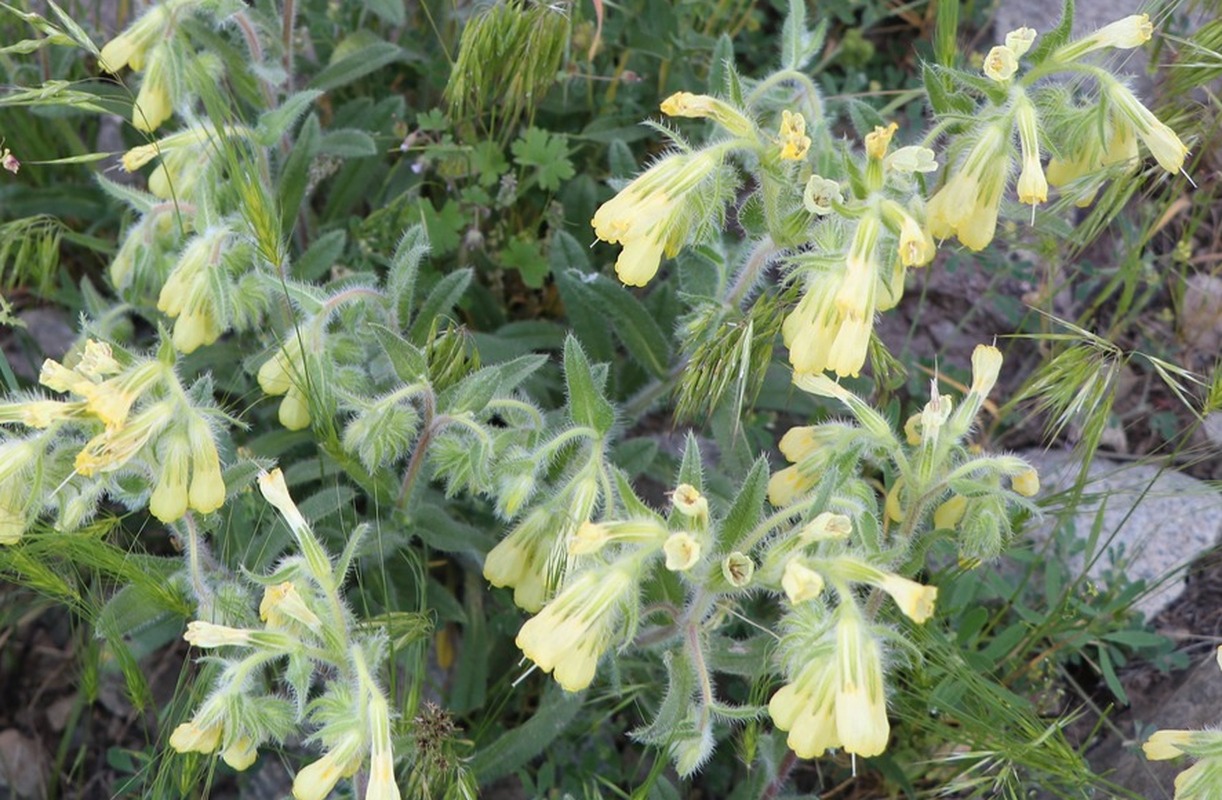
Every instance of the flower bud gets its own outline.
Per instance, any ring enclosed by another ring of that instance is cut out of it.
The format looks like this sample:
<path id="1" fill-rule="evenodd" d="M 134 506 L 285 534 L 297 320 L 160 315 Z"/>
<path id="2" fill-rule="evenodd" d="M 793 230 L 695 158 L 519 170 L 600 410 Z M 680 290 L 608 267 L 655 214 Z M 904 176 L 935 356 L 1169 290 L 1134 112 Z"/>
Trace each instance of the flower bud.
<path id="1" fill-rule="evenodd" d="M 251 631 L 198 620 L 189 623 L 183 638 L 193 646 L 204 649 L 226 646 L 246 646 L 250 644 Z"/>
<path id="2" fill-rule="evenodd" d="M 197 752 L 205 754 L 214 752 L 219 747 L 222 731 L 222 725 L 219 721 L 206 725 L 201 725 L 195 720 L 178 725 L 171 735 L 169 742 L 170 746 L 179 753 Z"/>
<path id="3" fill-rule="evenodd" d="M 1036 31 L 1029 27 L 1022 27 L 1008 33 L 1005 38 L 1005 46 L 1013 52 L 1016 58 L 1020 58 L 1029 51 L 1037 35 Z"/>
<path id="4" fill-rule="evenodd" d="M 942 530 L 954 529 L 962 519 L 967 507 L 967 498 L 961 495 L 955 494 L 939 505 L 932 516 L 935 529 Z"/>
<path id="5" fill-rule="evenodd" d="M 1040 483 L 1038 473 L 1034 468 L 1029 468 L 1012 477 L 1011 482 L 1011 486 L 1015 492 L 1025 497 L 1033 497 L 1038 494 L 1040 487 Z"/>
<path id="6" fill-rule="evenodd" d="M 1141 745 L 1147 760 L 1169 760 L 1185 754 L 1182 748 L 1185 744 L 1190 744 L 1197 734 L 1196 731 L 1170 729 L 1157 731 Z"/>
<path id="7" fill-rule="evenodd" d="M 882 160 L 886 155 L 891 141 L 898 128 L 898 123 L 893 122 L 886 126 L 875 126 L 873 130 L 865 136 L 864 144 L 868 157 L 875 160 Z"/>
<path id="8" fill-rule="evenodd" d="M 845 515 L 826 511 L 820 513 L 809 523 L 804 527 L 799 535 L 799 541 L 803 547 L 820 541 L 847 539 L 852 534 L 853 526 L 851 519 Z"/>
<path id="9" fill-rule="evenodd" d="M 225 763 L 236 771 L 243 771 L 251 766 L 257 760 L 257 746 L 249 736 L 243 735 L 238 737 L 222 751 L 221 756 Z"/>
<path id="10" fill-rule="evenodd" d="M 668 570 L 677 572 L 686 571 L 697 563 L 701 554 L 701 546 L 691 535 L 685 532 L 678 532 L 669 536 L 663 545 L 663 551 L 665 555 L 665 565 Z"/>
<path id="11" fill-rule="evenodd" d="M 796 605 L 819 596 L 823 590 L 825 582 L 822 576 L 817 572 L 804 565 L 799 559 L 791 559 L 785 566 L 781 582 L 784 591 L 791 604 Z"/>
<path id="12" fill-rule="evenodd" d="M 972 383 L 969 392 L 985 397 L 990 393 L 998 378 L 1003 359 L 1001 352 L 998 348 L 987 345 L 976 345 L 972 355 Z"/>

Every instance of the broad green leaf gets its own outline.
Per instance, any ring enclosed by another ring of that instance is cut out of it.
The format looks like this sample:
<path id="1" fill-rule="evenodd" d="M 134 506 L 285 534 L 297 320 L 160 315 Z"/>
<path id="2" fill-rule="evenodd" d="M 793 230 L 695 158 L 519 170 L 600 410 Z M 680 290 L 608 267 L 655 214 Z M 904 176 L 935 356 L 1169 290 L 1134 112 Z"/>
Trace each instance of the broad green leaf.
<path id="1" fill-rule="evenodd" d="M 259 142 L 268 146 L 274 144 L 291 129 L 294 124 L 306 113 L 314 101 L 324 93 L 317 90 L 308 90 L 295 93 L 286 99 L 279 107 L 260 116 L 257 127 Z"/>
<path id="2" fill-rule="evenodd" d="M 293 230 L 308 186 L 310 168 L 321 138 L 321 128 L 317 116 L 311 114 L 301 127 L 294 144 L 280 171 L 278 191 L 281 213 L 281 229 L 287 233 Z"/>
<path id="3" fill-rule="evenodd" d="M 376 323 L 370 323 L 370 328 L 384 351 L 387 355 L 398 378 L 406 384 L 416 383 L 426 378 L 428 370 L 426 357 L 420 349 L 387 327 Z"/>
<path id="4" fill-rule="evenodd" d="M 373 137 L 363 131 L 355 129 L 342 129 L 330 131 L 323 135 L 317 151 L 317 155 L 329 155 L 341 158 L 354 158 L 374 156 L 378 154 L 378 149 Z"/>
<path id="5" fill-rule="evenodd" d="M 712 55 L 707 86 L 710 94 L 720 94 L 724 89 L 725 85 L 727 64 L 733 65 L 735 56 L 733 41 L 727 32 L 723 32 L 716 42 Z"/>
<path id="6" fill-rule="evenodd" d="M 386 285 L 395 314 L 395 319 L 402 324 L 411 318 L 411 311 L 420 264 L 429 251 L 429 242 L 426 228 L 420 224 L 414 224 L 407 228 L 400 239 L 391 261 L 386 281 Z"/>
<path id="7" fill-rule="evenodd" d="M 346 85 L 390 64 L 403 59 L 404 55 L 402 48 L 389 42 L 377 41 L 365 45 L 341 58 L 320 71 L 309 84 L 311 88 L 327 91 Z"/>
<path id="8" fill-rule="evenodd" d="M 742 540 L 757 524 L 766 499 L 769 474 L 767 459 L 761 455 L 751 468 L 721 527 L 720 536 L 720 547 L 727 552 L 737 551 Z"/>
<path id="9" fill-rule="evenodd" d="M 596 301 L 596 307 L 603 309 L 605 314 L 603 322 L 609 322 L 632 356 L 655 377 L 662 378 L 668 373 L 671 354 L 669 339 L 657 323 L 654 317 L 634 296 L 621 286 L 600 275 L 596 275 L 587 284 Z"/>
<path id="10" fill-rule="evenodd" d="M 788 13 L 783 24 L 781 36 L 781 65 L 783 69 L 800 70 L 802 66 L 802 57 L 806 49 L 805 44 L 808 34 L 806 23 L 806 0 L 790 0 Z"/>
<path id="11" fill-rule="evenodd" d="M 347 244 L 347 233 L 343 230 L 333 230 L 316 238 L 305 253 L 294 264 L 292 270 L 294 276 L 300 280 L 309 281 L 323 279 L 340 258 Z"/>
<path id="12" fill-rule="evenodd" d="M 589 363 L 580 345 L 574 337 L 570 336 L 565 341 L 564 356 L 565 377 L 568 390 L 569 413 L 574 423 L 591 427 L 601 435 L 607 434 L 613 426 L 615 419 L 614 408 L 599 389 Z"/>
<path id="13" fill-rule="evenodd" d="M 538 710 L 525 724 L 503 734 L 496 740 L 486 744 L 480 743 L 468 766 L 483 785 L 525 765 L 545 750 L 570 724 L 582 706 L 582 695 L 566 693 L 550 680 Z M 472 653 L 470 657 L 483 657 Z"/>

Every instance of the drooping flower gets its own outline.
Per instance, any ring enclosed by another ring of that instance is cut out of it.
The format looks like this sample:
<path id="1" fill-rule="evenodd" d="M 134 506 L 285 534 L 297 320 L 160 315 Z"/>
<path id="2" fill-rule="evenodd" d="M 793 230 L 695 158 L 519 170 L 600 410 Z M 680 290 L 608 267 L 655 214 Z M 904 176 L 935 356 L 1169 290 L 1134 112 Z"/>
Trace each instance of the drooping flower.
<path id="1" fill-rule="evenodd" d="M 1015 492 L 1026 497 L 1033 497 L 1037 495 L 1040 488 L 1040 484 L 1038 472 L 1033 468 L 1029 468 L 1011 478 L 1011 485 Z"/>
<path id="2" fill-rule="evenodd" d="M 1190 744 L 1197 735 L 1198 731 L 1167 729 L 1157 731 L 1141 745 L 1147 760 L 1169 760 L 1184 755 L 1183 745 Z"/>
<path id="3" fill-rule="evenodd" d="M 607 568 L 587 570 L 573 578 L 553 600 L 523 625 L 515 640 L 518 647 L 545 672 L 551 673 L 566 691 L 575 692 L 585 688 L 593 681 L 598 661 L 611 644 L 612 632 L 623 606 L 635 592 L 636 576 L 631 567 L 618 563 Z"/>
<path id="4" fill-rule="evenodd" d="M 221 472 L 219 458 L 211 429 L 205 420 L 197 413 L 192 413 L 187 420 L 187 435 L 191 457 L 192 473 L 188 496 L 191 508 L 201 513 L 210 513 L 223 506 L 226 495 L 226 489 Z"/>
<path id="5" fill-rule="evenodd" d="M 676 153 L 667 156 L 634 180 L 614 197 L 598 208 L 591 222 L 599 239 L 611 243 L 620 243 L 624 247 L 616 263 L 616 272 L 621 281 L 630 286 L 643 286 L 656 274 L 662 255 L 673 257 L 684 243 L 687 233 L 683 218 L 687 209 L 686 198 L 722 163 L 717 151 L 703 150 L 688 154 Z"/>
<path id="6" fill-rule="evenodd" d="M 978 251 L 990 244 L 995 232 L 1000 202 L 1009 175 L 1011 156 L 1006 140 L 1007 134 L 997 123 L 986 126 L 958 170 L 952 174 L 945 184 L 928 202 L 927 209 L 930 233 L 937 238 L 947 238 L 954 234 L 969 249 Z"/>
<path id="7" fill-rule="evenodd" d="M 178 725 L 172 733 L 169 742 L 170 746 L 179 753 L 197 752 L 205 754 L 214 752 L 220 744 L 223 729 L 222 724 L 219 720 L 201 724 L 197 718 Z"/>
<path id="8" fill-rule="evenodd" d="M 100 50 L 99 65 L 107 72 L 115 74 L 130 65 L 133 70 L 142 70 L 144 65 L 145 55 L 148 49 L 163 39 L 167 22 L 169 5 L 160 3 L 152 6 L 138 19 L 121 33 L 110 40 Z"/>
<path id="9" fill-rule="evenodd" d="M 805 565 L 798 557 L 788 561 L 785 566 L 781 582 L 782 587 L 790 603 L 795 605 L 817 597 L 822 593 L 825 583 L 823 577 L 816 571 Z"/>
<path id="10" fill-rule="evenodd" d="M 1164 170 L 1173 174 L 1181 171 L 1188 152 L 1187 148 L 1172 129 L 1158 119 L 1128 88 L 1118 81 L 1110 81 L 1107 85 L 1108 97 Z"/>
<path id="11" fill-rule="evenodd" d="M 340 779 L 355 774 L 360 767 L 363 760 L 363 737 L 353 732 L 342 736 L 322 757 L 300 770 L 294 778 L 292 789 L 295 800 L 324 800 L 331 792 Z"/>
<path id="12" fill-rule="evenodd" d="M 686 532 L 678 532 L 669 536 L 663 544 L 663 551 L 665 555 L 665 565 L 668 570 L 676 572 L 687 571 L 698 562 L 701 554 L 701 547 L 699 542 Z"/>
<path id="13" fill-rule="evenodd" d="M 1121 49 L 1133 49 L 1149 41 L 1153 33 L 1153 25 L 1147 13 L 1130 15 L 1106 25 L 1081 39 L 1066 44 L 1053 55 L 1055 59 L 1061 61 L 1073 61 L 1100 49 L 1110 48 Z"/>
<path id="14" fill-rule="evenodd" d="M 1021 203 L 1033 205 L 1046 202 L 1048 185 L 1041 163 L 1038 135 L 1038 121 L 1035 108 L 1025 94 L 1020 94 L 1015 103 L 1015 118 L 1019 134 L 1022 158 L 1022 166 L 1017 184 L 1018 197 Z"/>
<path id="15" fill-rule="evenodd" d="M 307 392 L 306 360 L 301 338 L 301 332 L 289 336 L 272 357 L 263 363 L 257 374 L 258 383 L 269 396 L 285 395 L 278 409 L 278 420 L 289 430 L 300 430 L 308 427 L 311 421 Z"/>
<path id="16" fill-rule="evenodd" d="M 881 225 L 877 214 L 868 213 L 858 221 L 839 281 L 820 276 L 812 281 L 798 306 L 786 319 L 782 327 L 783 338 L 789 349 L 789 358 L 796 374 L 816 373 L 830 370 L 841 376 L 857 376 L 864 365 L 873 326 L 879 270 L 876 251 Z"/>
<path id="17" fill-rule="evenodd" d="M 189 443 L 179 430 L 172 429 L 161 437 L 158 447 L 159 470 L 154 488 L 149 501 L 149 510 L 155 517 L 163 522 L 172 522 L 181 518 L 186 512 L 188 505 L 188 485 L 190 466 L 190 452 Z"/>
<path id="18" fill-rule="evenodd" d="M 1006 34 L 1005 39 L 1005 46 L 1013 52 L 1016 58 L 1020 58 L 1028 52 L 1032 45 L 1037 35 L 1036 31 L 1029 27 L 1022 27 Z"/>

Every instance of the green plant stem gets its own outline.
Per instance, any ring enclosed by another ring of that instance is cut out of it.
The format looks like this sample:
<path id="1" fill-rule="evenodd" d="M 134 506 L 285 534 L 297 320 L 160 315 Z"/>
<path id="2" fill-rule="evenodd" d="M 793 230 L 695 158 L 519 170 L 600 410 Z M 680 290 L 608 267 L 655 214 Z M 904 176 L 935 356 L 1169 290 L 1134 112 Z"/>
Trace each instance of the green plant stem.
<path id="1" fill-rule="evenodd" d="M 788 749 L 777 769 L 776 774 L 760 796 L 760 800 L 771 800 L 776 797 L 788 782 L 791 773 L 797 762 L 797 756 L 795 752 Z"/>
<path id="2" fill-rule="evenodd" d="M 192 588 L 196 596 L 199 616 L 203 618 L 210 618 L 212 614 L 212 606 L 213 594 L 204 577 L 202 566 L 203 556 L 201 539 L 193 513 L 189 511 L 183 516 L 183 523 L 187 533 L 187 552 L 188 572 L 190 577 Z"/>
<path id="3" fill-rule="evenodd" d="M 824 113 L 817 88 L 809 76 L 792 69 L 785 69 L 772 74 L 757 84 L 747 97 L 745 102 L 748 106 L 753 107 L 760 102 L 766 93 L 775 87 L 783 83 L 790 82 L 797 84 L 799 88 L 799 98 L 806 103 L 810 116 L 809 122 L 816 125 L 824 119 Z"/>
<path id="4" fill-rule="evenodd" d="M 422 432 L 414 449 L 404 476 L 399 495 L 396 501 L 396 508 L 401 511 L 405 510 L 413 488 L 421 468 L 426 453 L 434 435 L 435 398 L 431 390 L 422 393 L 422 415 L 423 419 Z"/>
<path id="5" fill-rule="evenodd" d="M 770 236 L 764 236 L 756 245 L 743 268 L 739 273 L 726 296 L 725 305 L 736 308 L 743 299 L 747 292 L 757 281 L 760 273 L 769 262 L 780 250 Z"/>
<path id="6" fill-rule="evenodd" d="M 293 36 L 295 28 L 296 8 L 296 0 L 284 0 L 282 11 L 282 45 L 284 49 L 283 59 L 286 75 L 286 90 L 290 95 L 294 90 L 294 65 Z"/>

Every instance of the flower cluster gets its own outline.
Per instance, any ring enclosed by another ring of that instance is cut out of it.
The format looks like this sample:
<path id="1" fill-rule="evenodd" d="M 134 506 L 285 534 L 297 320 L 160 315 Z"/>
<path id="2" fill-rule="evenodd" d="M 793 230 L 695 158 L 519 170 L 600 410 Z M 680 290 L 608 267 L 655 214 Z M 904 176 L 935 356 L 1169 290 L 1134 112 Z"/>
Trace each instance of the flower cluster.
<path id="1" fill-rule="evenodd" d="M 180 16 L 191 12 L 199 4 L 199 0 L 167 0 L 151 7 L 125 30 L 102 47 L 99 57 L 99 65 L 107 72 L 116 74 L 126 67 L 144 74 L 132 113 L 132 123 L 138 130 L 149 132 L 156 130 L 173 114 L 175 104 L 184 92 L 172 38 Z"/>
<path id="2" fill-rule="evenodd" d="M 1 446 L 6 455 L 0 474 L 0 542 L 13 544 L 41 509 L 40 503 L 59 503 L 59 527 L 72 530 L 90 515 L 102 491 L 117 490 L 119 477 L 136 474 L 151 487 L 150 511 L 163 522 L 175 521 L 190 509 L 206 514 L 221 508 L 226 495 L 210 408 L 200 407 L 181 385 L 173 368 L 160 360 L 126 355 L 117 358 L 108 344 L 90 339 L 72 361 L 72 368 L 50 359 L 43 364 L 39 381 L 50 390 L 72 396 L 68 400 L 52 400 L 36 395 L 0 405 L 0 424 L 17 424 L 42 432 L 31 438 L 6 440 Z M 51 480 L 63 482 L 68 498 L 43 497 L 37 486 Z"/>
<path id="3" fill-rule="evenodd" d="M 385 634 L 361 629 L 338 593 L 344 567 L 336 568 L 293 501 L 279 469 L 258 475 L 262 496 L 281 514 L 296 538 L 302 554 L 285 560 L 266 581 L 258 613 L 262 627 L 238 627 L 198 620 L 190 623 L 184 638 L 197 648 L 240 654 L 217 657 L 223 668 L 211 691 L 190 720 L 177 726 L 168 742 L 177 752 L 220 753 L 223 760 L 238 771 L 255 763 L 259 748 L 269 741 L 282 741 L 306 719 L 318 728 L 314 738 L 326 752 L 297 773 L 293 783 L 294 800 L 324 800 L 341 779 L 352 776 L 369 760 L 369 777 L 364 800 L 398 800 L 401 796 L 395 779 L 390 710 L 385 690 L 377 683 L 372 670 L 386 659 Z M 270 665 L 281 660 L 289 662 L 285 673 L 299 702 L 295 705 L 277 694 L 267 692 L 264 683 L 254 679 Z M 321 692 L 307 706 L 305 700 L 316 680 L 322 684 Z"/>

